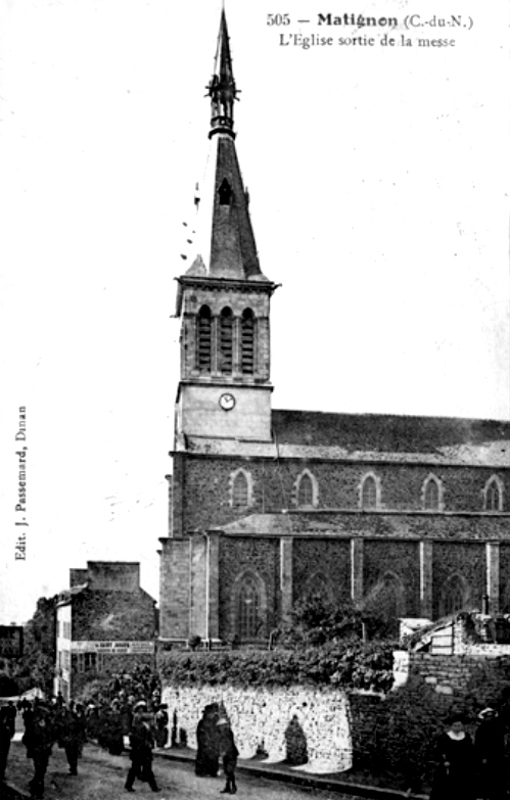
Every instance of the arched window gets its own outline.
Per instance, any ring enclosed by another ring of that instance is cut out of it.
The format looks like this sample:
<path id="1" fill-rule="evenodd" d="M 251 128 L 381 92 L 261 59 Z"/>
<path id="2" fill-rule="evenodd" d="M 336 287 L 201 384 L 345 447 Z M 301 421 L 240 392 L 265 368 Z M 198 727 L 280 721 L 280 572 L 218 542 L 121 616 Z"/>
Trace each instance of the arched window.
<path id="1" fill-rule="evenodd" d="M 250 488 L 247 474 L 243 470 L 239 470 L 233 477 L 232 481 L 231 496 L 233 508 L 245 508 L 250 505 Z"/>
<path id="2" fill-rule="evenodd" d="M 231 309 L 227 307 L 222 310 L 220 317 L 219 346 L 219 368 L 222 373 L 227 374 L 232 374 L 233 352 L 233 317 Z"/>
<path id="3" fill-rule="evenodd" d="M 255 322 L 252 310 L 248 308 L 244 310 L 241 320 L 241 370 L 242 374 L 253 374 L 255 361 L 255 339 L 254 335 L 255 327 Z"/>
<path id="4" fill-rule="evenodd" d="M 261 626 L 260 611 L 260 600 L 258 588 L 252 576 L 246 576 L 242 584 L 238 593 L 237 604 L 237 632 L 242 642 L 243 641 L 256 639 L 259 634 Z"/>
<path id="5" fill-rule="evenodd" d="M 305 473 L 301 477 L 298 484 L 297 497 L 297 503 L 298 507 L 309 506 L 313 506 L 314 502 L 313 484 L 309 474 Z"/>
<path id="6" fill-rule="evenodd" d="M 307 581 L 304 592 L 304 597 L 310 599 L 319 598 L 324 602 L 331 602 L 333 599 L 333 593 L 331 584 L 328 578 L 321 570 L 313 573 Z"/>
<path id="7" fill-rule="evenodd" d="M 404 585 L 400 577 L 391 571 L 386 571 L 380 578 L 369 594 L 366 602 L 389 620 L 394 620 L 405 614 L 406 608 L 405 590 Z"/>
<path id="8" fill-rule="evenodd" d="M 198 369 L 202 372 L 211 372 L 212 360 L 212 325 L 211 312 L 209 307 L 205 305 L 201 307 L 198 315 L 197 324 L 197 359 Z"/>
<path id="9" fill-rule="evenodd" d="M 376 480 L 373 475 L 367 475 L 363 480 L 361 488 L 361 508 L 366 510 L 369 509 L 375 509 L 378 505 L 378 489 Z"/>
<path id="10" fill-rule="evenodd" d="M 423 486 L 422 496 L 423 506 L 424 510 L 431 511 L 437 511 L 441 509 L 441 485 L 436 476 L 430 475 L 425 482 Z"/>
<path id="11" fill-rule="evenodd" d="M 466 582 L 460 575 L 456 574 L 447 579 L 443 586 L 440 599 L 440 617 L 454 614 L 465 609 L 468 601 L 468 591 Z"/>
<path id="12" fill-rule="evenodd" d="M 502 484 L 497 476 L 493 475 L 486 484 L 484 491 L 484 506 L 486 511 L 501 511 L 503 507 L 503 491 Z"/>

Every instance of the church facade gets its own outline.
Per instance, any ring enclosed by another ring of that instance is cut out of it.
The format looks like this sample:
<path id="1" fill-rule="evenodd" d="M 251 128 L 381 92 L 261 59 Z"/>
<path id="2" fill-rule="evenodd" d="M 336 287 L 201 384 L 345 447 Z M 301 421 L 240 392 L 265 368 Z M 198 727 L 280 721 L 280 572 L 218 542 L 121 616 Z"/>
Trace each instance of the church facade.
<path id="1" fill-rule="evenodd" d="M 390 596 L 396 616 L 436 619 L 457 610 L 487 607 L 493 612 L 510 612 L 510 423 L 497 421 L 362 414 L 341 414 L 271 409 L 270 300 L 277 286 L 262 273 L 235 147 L 233 109 L 236 93 L 225 15 L 222 11 L 214 73 L 208 88 L 211 103 L 210 156 L 199 203 L 196 251 L 186 272 L 178 279 L 177 314 L 181 320 L 181 375 L 177 391 L 168 537 L 160 539 L 160 639 L 181 644 L 197 634 L 211 643 L 236 638 L 243 644 L 262 644 L 298 601 L 316 591 L 337 602 L 350 600 L 357 604 Z"/>

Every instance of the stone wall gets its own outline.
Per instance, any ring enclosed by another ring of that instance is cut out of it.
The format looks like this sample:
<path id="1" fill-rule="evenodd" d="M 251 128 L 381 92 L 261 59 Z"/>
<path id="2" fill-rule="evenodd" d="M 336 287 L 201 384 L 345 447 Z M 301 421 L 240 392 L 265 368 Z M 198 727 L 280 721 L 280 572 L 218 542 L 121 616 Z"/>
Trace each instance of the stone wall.
<path id="1" fill-rule="evenodd" d="M 229 717 L 241 758 L 250 758 L 264 750 L 268 760 L 274 763 L 285 760 L 294 761 L 288 756 L 302 750 L 306 744 L 307 763 L 295 768 L 316 773 L 342 772 L 352 767 L 352 746 L 349 722 L 349 706 L 346 694 L 340 691 L 330 691 L 299 687 L 245 690 L 215 686 L 176 688 L 166 686 L 163 691 L 162 701 L 168 704 L 168 712 L 171 721 L 175 710 L 177 717 L 177 728 L 186 731 L 188 745 L 196 749 L 196 728 L 205 705 L 212 702 L 223 702 Z"/>
<path id="2" fill-rule="evenodd" d="M 375 474 L 381 485 L 380 511 L 404 511 L 417 512 L 422 510 L 422 492 L 424 483 L 432 471 L 441 482 L 443 489 L 443 507 L 445 511 L 460 512 L 483 512 L 483 489 L 491 476 L 496 473 L 502 480 L 510 483 L 510 479 L 505 471 L 478 467 L 450 467 L 413 464 L 395 465 L 360 462 L 355 463 L 281 458 L 276 461 L 252 457 L 249 462 L 236 457 L 206 458 L 188 456 L 186 460 L 185 491 L 183 507 L 187 530 L 206 529 L 231 522 L 249 513 L 261 513 L 294 507 L 296 481 L 304 469 L 308 469 L 316 479 L 318 489 L 317 498 L 317 509 L 360 509 L 360 489 L 363 477 L 369 473 Z M 253 501 L 250 508 L 243 510 L 232 508 L 230 501 L 230 477 L 240 466 L 250 472 L 253 480 Z M 509 484 L 504 493 L 504 510 L 508 510 Z M 471 530 L 472 522 L 462 520 L 463 526 Z M 198 496 L 202 502 L 195 502 Z"/>
<path id="3" fill-rule="evenodd" d="M 499 657 L 487 658 L 481 655 L 447 655 L 443 656 L 418 653 L 410 653 L 410 672 L 419 677 L 438 694 L 452 700 L 455 693 L 466 690 L 469 684 L 475 681 L 486 681 L 490 678 L 503 683 L 510 681 L 510 656 L 499 655 Z"/>

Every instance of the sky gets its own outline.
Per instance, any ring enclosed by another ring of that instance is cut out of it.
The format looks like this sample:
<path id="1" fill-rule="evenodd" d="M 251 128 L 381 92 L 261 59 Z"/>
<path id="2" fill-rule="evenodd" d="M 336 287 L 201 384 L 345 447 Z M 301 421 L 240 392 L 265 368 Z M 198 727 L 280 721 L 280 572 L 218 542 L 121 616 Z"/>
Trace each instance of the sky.
<path id="1" fill-rule="evenodd" d="M 194 220 L 193 197 L 207 160 L 209 109 L 205 88 L 212 73 L 221 6 L 216 0 L 0 0 L 0 339 L 1 400 L 0 411 L 0 624 L 21 623 L 32 615 L 37 599 L 68 587 L 69 569 L 93 560 L 141 561 L 142 587 L 158 599 L 158 538 L 167 535 L 167 489 L 179 360 L 179 320 L 174 319 L 176 279 L 186 268 L 187 228 Z M 236 142 L 263 273 L 280 286 L 273 297 L 271 313 L 273 408 L 510 419 L 510 332 L 508 248 L 510 115 L 508 97 L 509 12 L 505 0 L 493 0 L 489 15 L 480 0 L 462 2 L 462 27 L 439 24 L 458 11 L 442 0 L 359 2 L 333 11 L 398 18 L 398 28 L 318 24 L 318 14 L 330 11 L 316 0 L 294 2 L 286 25 L 283 6 L 246 0 L 227 0 L 226 9 L 236 81 L 242 93 L 235 107 Z M 16 512 L 19 448 L 26 445 L 27 512 Z M 303 47 L 301 36 L 332 37 L 332 44 Z M 26 440 L 16 442 L 20 407 L 26 408 Z M 25 532 L 25 559 L 14 558 L 20 529 Z M 454 46 L 418 45 L 424 38 L 456 41 Z M 403 27 L 410 14 L 422 27 Z M 373 44 L 351 43 L 357 37 L 373 38 Z M 384 33 L 396 43 L 382 44 Z"/>

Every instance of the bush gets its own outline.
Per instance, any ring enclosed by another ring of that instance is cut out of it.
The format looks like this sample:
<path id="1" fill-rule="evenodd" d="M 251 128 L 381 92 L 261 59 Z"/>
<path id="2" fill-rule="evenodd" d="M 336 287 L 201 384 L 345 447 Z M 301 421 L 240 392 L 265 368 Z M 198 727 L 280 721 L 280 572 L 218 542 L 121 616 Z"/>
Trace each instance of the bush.
<path id="1" fill-rule="evenodd" d="M 386 691 L 392 686 L 392 653 L 395 645 L 355 642 L 329 643 L 319 648 L 306 648 L 301 651 L 278 648 L 272 651 L 240 651 L 186 652 L 178 651 L 160 654 L 159 662 L 162 679 L 175 686 L 210 685 L 222 685 L 227 684 L 239 687 L 289 686 L 294 684 L 321 686 L 334 686 L 340 689 L 354 688 L 381 691 Z"/>

